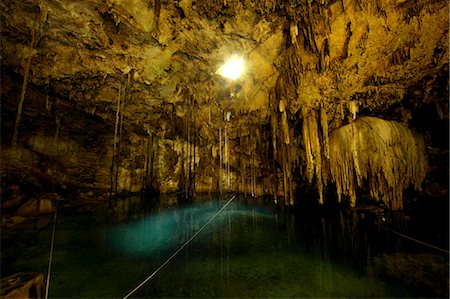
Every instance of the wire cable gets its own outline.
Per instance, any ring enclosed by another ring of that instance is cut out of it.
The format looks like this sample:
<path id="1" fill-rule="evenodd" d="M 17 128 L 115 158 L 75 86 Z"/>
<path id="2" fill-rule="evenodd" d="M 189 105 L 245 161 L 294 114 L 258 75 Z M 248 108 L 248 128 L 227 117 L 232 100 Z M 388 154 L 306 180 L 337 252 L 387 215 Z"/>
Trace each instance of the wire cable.
<path id="1" fill-rule="evenodd" d="M 199 230 L 195 233 L 176 251 L 160 266 L 149 276 L 130 292 L 125 296 L 124 295 L 123 299 L 127 299 L 144 285 L 152 278 L 164 267 L 182 250 L 208 225 L 214 218 L 218 215 L 234 200 L 236 196 L 234 195 L 233 195 L 222 208 L 211 217 Z"/>
<path id="2" fill-rule="evenodd" d="M 49 290 L 50 282 L 51 270 L 53 255 L 54 245 L 56 226 L 57 212 L 58 202 L 56 202 L 55 209 L 53 225 L 52 234 L 51 245 L 50 249 L 49 260 L 47 276 L 46 284 L 45 297 L 43 298 L 48 299 Z"/>
<path id="3" fill-rule="evenodd" d="M 394 233 L 407 239 L 414 241 L 418 243 L 429 247 L 440 251 L 448 254 L 450 252 L 446 250 L 430 244 L 424 242 L 413 238 L 406 235 L 400 233 L 391 229 L 387 228 L 387 229 L 393 233 Z"/>

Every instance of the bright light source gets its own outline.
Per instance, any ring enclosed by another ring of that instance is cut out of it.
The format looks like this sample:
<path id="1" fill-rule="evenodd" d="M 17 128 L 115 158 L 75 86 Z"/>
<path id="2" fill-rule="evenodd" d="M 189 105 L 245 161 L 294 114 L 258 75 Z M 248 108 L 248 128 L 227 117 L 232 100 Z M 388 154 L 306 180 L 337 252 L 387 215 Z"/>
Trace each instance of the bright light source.
<path id="1" fill-rule="evenodd" d="M 235 80 L 235 79 L 239 78 L 244 69 L 244 60 L 243 58 L 236 55 L 233 55 L 223 66 L 218 69 L 216 73 L 220 74 L 222 76 L 231 80 Z"/>

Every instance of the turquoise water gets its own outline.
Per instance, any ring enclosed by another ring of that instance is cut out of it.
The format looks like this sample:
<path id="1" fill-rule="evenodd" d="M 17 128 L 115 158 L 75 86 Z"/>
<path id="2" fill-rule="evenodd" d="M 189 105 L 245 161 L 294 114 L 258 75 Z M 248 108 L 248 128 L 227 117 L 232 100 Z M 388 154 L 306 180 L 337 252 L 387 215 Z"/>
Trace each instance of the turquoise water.
<path id="1" fill-rule="evenodd" d="M 402 284 L 386 278 L 373 267 L 373 258 L 377 251 L 378 237 L 372 228 L 366 227 L 360 220 L 355 224 L 354 216 L 339 212 L 326 216 L 307 215 L 300 216 L 278 210 L 262 200 L 256 205 L 242 198 L 238 198 L 229 205 L 201 232 L 144 286 L 131 297 L 220 298 L 396 298 L 414 296 Z M 93 205 L 75 209 L 61 209 L 58 215 L 50 290 L 50 298 L 123 298 L 161 265 L 196 232 L 225 204 L 226 200 L 211 199 L 195 203 L 181 205 L 174 201 L 157 201 L 150 204 L 137 197 L 119 200 L 115 212 L 109 212 L 107 205 Z M 36 221 L 30 221 L 13 230 L 2 232 L 2 276 L 22 271 L 46 273 L 51 231 L 51 225 L 40 224 Z"/>

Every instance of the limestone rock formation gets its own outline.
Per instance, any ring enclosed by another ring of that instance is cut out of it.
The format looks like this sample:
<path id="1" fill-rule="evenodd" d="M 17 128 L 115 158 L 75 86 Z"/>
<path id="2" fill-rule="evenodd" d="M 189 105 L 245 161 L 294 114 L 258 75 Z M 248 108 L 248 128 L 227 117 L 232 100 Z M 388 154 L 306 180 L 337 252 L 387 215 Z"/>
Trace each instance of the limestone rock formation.
<path id="1" fill-rule="evenodd" d="M 363 187 L 366 183 L 372 198 L 383 200 L 386 207 L 396 210 L 403 208 L 403 193 L 410 185 L 419 191 L 427 171 L 427 160 L 425 156 L 425 149 L 423 140 L 398 122 L 392 121 L 391 122 L 372 117 L 361 117 L 355 121 L 334 131 L 330 136 L 330 171 L 332 181 L 336 183 L 339 202 L 342 194 L 349 195 L 351 206 L 355 207 L 357 198 L 357 187 Z"/>
<path id="2" fill-rule="evenodd" d="M 9 186 L 13 184 L 29 195 L 39 192 L 76 193 L 94 191 L 105 199 L 111 194 L 151 190 L 164 193 L 179 192 L 189 197 L 198 192 L 239 192 L 256 196 L 267 194 L 283 197 L 286 204 L 294 204 L 295 193 L 306 189 L 316 192 L 320 202 L 324 202 L 327 183 L 331 181 L 326 168 L 330 154 L 329 133 L 364 115 L 402 122 L 407 126 L 418 128 L 427 137 L 427 145 L 446 149 L 436 128 L 448 126 L 448 1 L 376 0 L 311 1 L 237 0 L 230 1 L 100 0 L 77 1 L 57 0 L 7 0 L 0 4 L 1 35 L 2 195 L 8 195 Z M 215 72 L 233 52 L 245 58 L 245 73 L 232 83 Z M 23 153 L 25 158 L 9 162 L 10 151 Z M 31 169 L 25 174 L 18 169 Z M 404 180 L 399 173 L 395 180 Z"/>

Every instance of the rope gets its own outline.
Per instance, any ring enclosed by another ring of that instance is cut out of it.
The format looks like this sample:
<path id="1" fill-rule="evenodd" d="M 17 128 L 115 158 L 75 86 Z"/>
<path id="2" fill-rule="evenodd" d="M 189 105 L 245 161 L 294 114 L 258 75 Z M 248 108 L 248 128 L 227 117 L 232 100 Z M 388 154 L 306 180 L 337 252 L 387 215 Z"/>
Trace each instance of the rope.
<path id="1" fill-rule="evenodd" d="M 221 209 L 217 212 L 195 233 L 176 251 L 160 266 L 149 276 L 130 292 L 125 296 L 124 295 L 123 299 L 127 299 L 128 298 L 139 289 L 144 285 L 152 278 L 165 266 L 183 249 L 209 224 L 214 218 L 218 215 L 233 201 L 236 196 L 234 194 Z"/>
<path id="2" fill-rule="evenodd" d="M 448 254 L 450 252 L 446 250 L 435 246 L 424 242 L 413 238 L 395 231 L 388 228 L 386 228 L 390 231 L 398 235 L 410 240 L 414 241 L 418 243 L 429 247 L 446 253 Z"/>
<path id="3" fill-rule="evenodd" d="M 51 245 L 50 249 L 49 260 L 46 285 L 45 297 L 43 298 L 48 299 L 49 289 L 50 283 L 50 279 L 52 262 L 54 245 L 55 233 L 56 226 L 57 212 L 57 208 L 58 202 L 56 202 L 55 209 L 53 226 L 52 233 Z"/>

